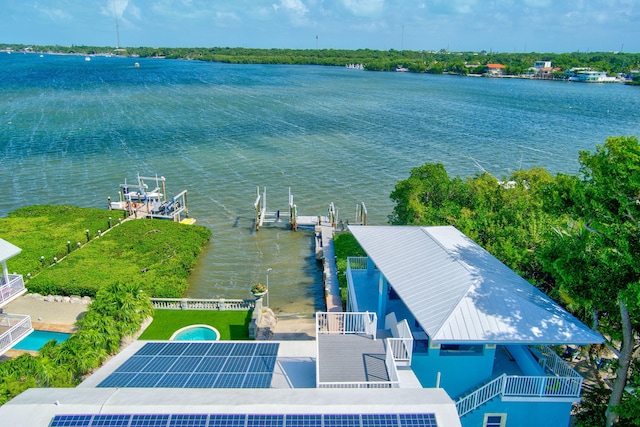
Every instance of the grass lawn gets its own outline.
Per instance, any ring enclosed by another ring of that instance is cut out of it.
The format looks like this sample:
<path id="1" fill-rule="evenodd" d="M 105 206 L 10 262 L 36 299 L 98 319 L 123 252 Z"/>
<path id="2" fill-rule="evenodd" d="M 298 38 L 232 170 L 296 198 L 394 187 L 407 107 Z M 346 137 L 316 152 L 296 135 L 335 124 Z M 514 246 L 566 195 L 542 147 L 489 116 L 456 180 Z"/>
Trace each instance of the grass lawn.
<path id="1" fill-rule="evenodd" d="M 183 327 L 196 324 L 203 324 L 211 326 L 215 328 L 219 331 L 221 340 L 249 340 L 248 327 L 251 319 L 252 311 L 227 311 L 205 310 L 155 310 L 153 321 L 147 328 L 140 337 L 139 340 L 168 340 L 174 332 Z"/>

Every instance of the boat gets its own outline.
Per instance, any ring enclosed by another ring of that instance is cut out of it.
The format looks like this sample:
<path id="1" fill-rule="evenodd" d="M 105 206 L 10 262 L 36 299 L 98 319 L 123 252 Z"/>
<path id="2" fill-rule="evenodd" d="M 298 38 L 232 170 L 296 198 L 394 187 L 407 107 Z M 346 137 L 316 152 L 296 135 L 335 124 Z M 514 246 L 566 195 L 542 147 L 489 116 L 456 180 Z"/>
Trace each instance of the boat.
<path id="1" fill-rule="evenodd" d="M 396 70 L 396 72 L 408 72 L 409 70 L 408 68 L 404 67 L 397 67 Z"/>
<path id="2" fill-rule="evenodd" d="M 187 194 L 187 190 L 182 191 L 171 198 L 167 200 L 165 186 L 165 180 L 164 176 L 146 177 L 138 175 L 136 184 L 127 183 L 126 178 L 124 184 L 120 184 L 119 197 L 119 201 L 111 201 L 110 196 L 108 199 L 108 206 L 110 210 L 120 210 L 127 211 L 129 215 L 138 218 L 144 218 L 167 219 L 186 224 L 191 224 L 195 223 L 195 219 L 189 217 L 188 213 Z M 150 191 L 147 182 L 155 180 L 155 187 Z"/>
<path id="3" fill-rule="evenodd" d="M 91 58 L 88 56 L 86 56 L 85 59 L 86 62 L 91 61 Z"/>
<path id="4" fill-rule="evenodd" d="M 583 69 L 581 70 L 576 70 L 573 75 L 569 77 L 569 81 L 589 83 L 600 83 L 619 82 L 615 77 L 609 77 L 605 72 L 587 69 Z"/>

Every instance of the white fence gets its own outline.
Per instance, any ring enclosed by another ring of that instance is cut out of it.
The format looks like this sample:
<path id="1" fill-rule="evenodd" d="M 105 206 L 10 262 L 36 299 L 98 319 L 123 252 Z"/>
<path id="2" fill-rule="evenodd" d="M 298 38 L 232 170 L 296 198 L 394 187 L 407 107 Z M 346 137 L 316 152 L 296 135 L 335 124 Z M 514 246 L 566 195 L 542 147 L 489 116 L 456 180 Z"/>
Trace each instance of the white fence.
<path id="1" fill-rule="evenodd" d="M 255 300 L 250 299 L 246 300 L 240 299 L 182 299 L 160 298 L 151 298 L 154 309 L 180 310 L 217 310 L 221 311 L 228 310 L 244 311 L 253 309 L 255 306 Z"/>
<path id="2" fill-rule="evenodd" d="M 391 329 L 393 337 L 386 339 L 388 347 L 391 348 L 395 362 L 407 366 L 411 366 L 414 339 L 407 321 L 404 318 L 401 322 L 397 322 Z"/>
<path id="3" fill-rule="evenodd" d="M 12 274 L 8 274 L 9 280 L 6 284 L 3 277 L 2 279 L 2 274 L 0 274 L 0 306 L 2 306 L 5 302 L 22 293 L 26 292 L 22 275 Z"/>
<path id="4" fill-rule="evenodd" d="M 317 334 L 364 334 L 371 335 L 373 339 L 376 339 L 377 323 L 377 317 L 376 313 L 362 312 L 320 312 L 316 314 L 316 330 Z"/>
<path id="5" fill-rule="evenodd" d="M 0 318 L 0 328 L 5 331 L 0 336 L 0 354 L 2 354 L 13 346 L 15 342 L 19 340 L 33 330 L 29 316 L 17 315 L 2 315 Z"/>
<path id="6" fill-rule="evenodd" d="M 540 345 L 531 347 L 533 353 L 538 356 L 538 360 L 542 367 L 548 369 L 554 375 L 546 376 L 508 376 L 504 374 L 455 402 L 460 418 L 490 400 L 498 396 L 509 397 L 563 398 L 579 398 L 583 381 L 583 378 L 547 346 Z"/>

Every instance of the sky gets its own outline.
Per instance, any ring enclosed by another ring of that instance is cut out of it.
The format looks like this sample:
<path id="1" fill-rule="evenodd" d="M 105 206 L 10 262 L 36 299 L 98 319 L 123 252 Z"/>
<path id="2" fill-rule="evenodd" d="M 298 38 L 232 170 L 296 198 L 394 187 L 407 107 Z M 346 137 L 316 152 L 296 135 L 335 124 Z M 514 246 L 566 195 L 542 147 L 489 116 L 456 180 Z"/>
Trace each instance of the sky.
<path id="1" fill-rule="evenodd" d="M 608 51 L 640 52 L 640 0 L 37 0 L 0 0 L 0 43 L 11 43 L 41 45 L 79 45 L 125 47 L 230 47 L 316 49 L 432 50 L 506 52 L 583 52 Z"/>

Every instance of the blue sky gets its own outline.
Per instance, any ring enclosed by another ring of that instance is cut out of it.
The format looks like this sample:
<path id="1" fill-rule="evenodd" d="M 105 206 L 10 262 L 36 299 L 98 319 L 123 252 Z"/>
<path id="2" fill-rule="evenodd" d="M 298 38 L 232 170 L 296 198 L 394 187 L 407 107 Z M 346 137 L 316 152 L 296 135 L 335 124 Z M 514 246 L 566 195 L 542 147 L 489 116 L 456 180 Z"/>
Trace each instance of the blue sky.
<path id="1" fill-rule="evenodd" d="M 427 50 L 523 52 L 615 51 L 640 52 L 640 0 L 37 0 L 0 0 L 0 43 L 116 46 L 118 38 L 120 46 L 303 48 Z"/>

